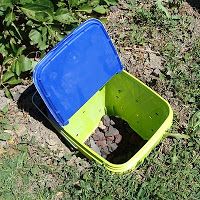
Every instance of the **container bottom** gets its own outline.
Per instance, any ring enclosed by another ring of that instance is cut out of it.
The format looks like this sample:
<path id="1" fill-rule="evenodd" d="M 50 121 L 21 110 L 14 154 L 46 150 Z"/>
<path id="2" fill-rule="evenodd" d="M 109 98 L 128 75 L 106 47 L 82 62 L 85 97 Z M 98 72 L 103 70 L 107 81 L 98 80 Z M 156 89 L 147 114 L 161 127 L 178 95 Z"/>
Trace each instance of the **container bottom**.
<path id="1" fill-rule="evenodd" d="M 115 116 L 110 116 L 104 115 L 101 120 L 98 127 L 96 129 L 90 136 L 86 141 L 85 144 L 87 145 L 93 150 L 101 156 L 103 157 L 111 163 L 116 164 L 122 164 L 126 162 L 130 159 L 145 145 L 147 141 L 142 139 L 135 131 L 131 129 L 127 122 L 120 118 Z"/>

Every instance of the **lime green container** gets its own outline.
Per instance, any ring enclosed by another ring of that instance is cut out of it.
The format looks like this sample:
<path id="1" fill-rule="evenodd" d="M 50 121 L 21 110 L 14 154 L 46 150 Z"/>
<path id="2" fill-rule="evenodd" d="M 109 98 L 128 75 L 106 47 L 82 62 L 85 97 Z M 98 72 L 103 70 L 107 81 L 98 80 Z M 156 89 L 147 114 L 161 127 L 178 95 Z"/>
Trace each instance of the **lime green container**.
<path id="1" fill-rule="evenodd" d="M 84 23 L 70 35 L 60 43 L 39 63 L 34 72 L 34 83 L 40 95 L 44 101 L 53 117 L 49 120 L 65 138 L 75 147 L 87 157 L 99 163 L 112 172 L 123 172 L 135 169 L 161 140 L 165 134 L 166 130 L 171 126 L 173 115 L 172 110 L 168 102 L 147 86 L 129 73 L 122 69 L 121 63 L 115 49 L 102 24 L 97 20 L 89 20 Z M 131 128 L 147 142 L 131 159 L 122 164 L 114 164 L 108 161 L 99 155 L 84 143 L 97 127 L 101 119 L 105 114 L 112 116 L 118 116 L 127 122 Z"/>

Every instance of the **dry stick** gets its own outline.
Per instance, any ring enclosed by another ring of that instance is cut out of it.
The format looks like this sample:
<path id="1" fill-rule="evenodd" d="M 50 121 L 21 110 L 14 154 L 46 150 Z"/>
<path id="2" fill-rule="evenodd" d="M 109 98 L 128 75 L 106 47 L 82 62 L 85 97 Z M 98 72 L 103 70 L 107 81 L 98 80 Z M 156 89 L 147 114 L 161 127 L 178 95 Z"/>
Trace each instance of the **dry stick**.
<path id="1" fill-rule="evenodd" d="M 161 55 L 159 54 L 161 53 L 150 50 L 138 48 L 125 47 L 124 49 L 127 50 L 133 50 L 131 49 L 138 51 L 152 53 L 157 54 Z"/>
<path id="2" fill-rule="evenodd" d="M 0 87 L 2 85 L 2 81 L 3 71 L 3 67 L 4 66 L 0 65 Z"/>

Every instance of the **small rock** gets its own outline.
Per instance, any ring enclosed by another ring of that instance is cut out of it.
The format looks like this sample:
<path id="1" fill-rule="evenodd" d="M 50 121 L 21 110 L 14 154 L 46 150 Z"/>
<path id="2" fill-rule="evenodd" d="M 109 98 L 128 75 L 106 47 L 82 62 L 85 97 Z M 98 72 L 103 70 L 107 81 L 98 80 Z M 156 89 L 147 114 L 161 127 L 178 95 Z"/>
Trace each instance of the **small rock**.
<path id="1" fill-rule="evenodd" d="M 12 98 L 13 96 L 14 101 L 18 101 L 21 95 L 21 94 L 17 92 L 13 92 L 12 94 Z"/>
<path id="2" fill-rule="evenodd" d="M 50 138 L 45 141 L 51 146 L 55 146 L 57 144 L 55 140 L 51 138 Z"/>
<path id="3" fill-rule="evenodd" d="M 101 120 L 98 127 L 102 130 L 105 130 L 107 128 L 103 123 Z"/>
<path id="4" fill-rule="evenodd" d="M 101 156 L 106 159 L 107 157 L 107 155 L 103 153 L 102 154 Z"/>
<path id="5" fill-rule="evenodd" d="M 111 141 L 107 141 L 108 146 L 111 146 L 109 145 L 114 142 Z"/>
<path id="6" fill-rule="evenodd" d="M 1 97 L 0 106 L 0 110 L 2 110 L 5 106 L 9 104 L 11 100 L 5 97 Z"/>
<path id="7" fill-rule="evenodd" d="M 111 144 L 114 142 L 111 141 L 107 141 L 108 151 L 111 152 L 112 152 Z"/>
<path id="8" fill-rule="evenodd" d="M 65 152 L 61 151 L 56 155 L 60 158 L 62 158 L 65 154 Z"/>
<path id="9" fill-rule="evenodd" d="M 110 146 L 113 152 L 114 151 L 117 149 L 118 145 L 116 143 L 112 143 Z"/>
<path id="10" fill-rule="evenodd" d="M 150 64 L 150 68 L 154 69 L 157 68 L 162 70 L 163 69 L 162 60 L 161 56 L 157 56 L 156 54 L 152 53 L 149 54 Z"/>
<path id="11" fill-rule="evenodd" d="M 167 71 L 166 75 L 170 77 L 174 76 L 173 75 L 172 71 L 168 70 L 170 71 Z"/>
<path id="12" fill-rule="evenodd" d="M 8 147 L 8 143 L 5 141 L 0 141 L 0 155 L 1 153 L 1 147 L 5 147 L 4 148 Z"/>
<path id="13" fill-rule="evenodd" d="M 109 141 L 114 141 L 115 137 L 114 139 L 114 136 L 110 136 L 106 137 L 106 140 Z"/>
<path id="14" fill-rule="evenodd" d="M 115 128 L 111 130 L 113 131 L 112 132 L 114 136 L 119 135 L 119 131 Z"/>
<path id="15" fill-rule="evenodd" d="M 106 131 L 105 134 L 106 137 L 114 136 L 108 131 Z"/>
<path id="16" fill-rule="evenodd" d="M 117 143 L 117 144 L 121 142 L 122 138 L 123 137 L 119 134 L 115 136 L 115 143 Z"/>
<path id="17" fill-rule="evenodd" d="M 104 115 L 102 118 L 102 121 L 105 126 L 109 127 L 110 123 L 110 119 L 108 115 Z"/>
<path id="18" fill-rule="evenodd" d="M 77 164 L 75 165 L 77 165 L 82 162 L 82 159 L 79 157 L 77 157 L 74 162 Z"/>
<path id="19" fill-rule="evenodd" d="M 115 128 L 111 126 L 110 126 L 108 130 L 105 134 L 106 137 L 110 136 L 114 136 L 119 134 L 119 131 Z"/>
<path id="20" fill-rule="evenodd" d="M 101 150 L 101 152 L 105 154 L 109 154 L 110 153 L 107 146 L 105 148 L 104 146 Z"/>
<path id="21" fill-rule="evenodd" d="M 77 156 L 73 155 L 70 160 L 67 161 L 67 165 L 70 166 L 76 166 L 75 159 L 76 161 L 76 157 Z"/>
<path id="22" fill-rule="evenodd" d="M 104 133 L 103 133 L 97 128 L 95 131 L 95 132 L 92 137 L 93 137 L 93 138 L 95 141 L 100 140 L 105 140 L 105 138 Z"/>
<path id="23" fill-rule="evenodd" d="M 85 142 L 85 143 L 87 146 L 91 146 L 90 143 L 90 138 L 88 138 Z"/>
<path id="24" fill-rule="evenodd" d="M 17 101 L 18 101 L 22 93 L 26 90 L 27 86 L 22 85 L 18 85 L 10 89 L 10 91 L 12 95 L 14 100 Z"/>
<path id="25" fill-rule="evenodd" d="M 117 6 L 110 6 L 110 10 L 113 12 L 119 11 L 118 10 Z"/>
<path id="26" fill-rule="evenodd" d="M 110 122 L 110 123 L 112 126 L 116 124 L 115 123 L 112 119 Z"/>
<path id="27" fill-rule="evenodd" d="M 96 145 L 94 141 L 91 137 L 90 140 L 91 147 L 97 154 L 101 155 L 101 153 L 99 147 L 98 148 L 97 143 Z M 97 142 L 101 142 L 103 141 L 99 141 Z M 100 145 L 99 144 L 99 146 L 100 146 Z"/>
<path id="28" fill-rule="evenodd" d="M 107 146 L 106 140 L 101 140 L 103 141 L 96 141 L 96 144 L 101 147 L 102 147 L 102 148 Z"/>
<path id="29" fill-rule="evenodd" d="M 0 97 L 4 97 L 5 95 L 3 90 L 0 90 Z"/>
<path id="30" fill-rule="evenodd" d="M 17 130 L 15 131 L 18 137 L 20 137 L 26 134 L 27 130 L 25 126 L 26 125 L 20 124 L 22 125 L 18 126 Z"/>
<path id="31" fill-rule="evenodd" d="M 57 192 L 55 196 L 55 199 L 58 200 L 63 199 L 64 193 L 62 192 Z"/>
<path id="32" fill-rule="evenodd" d="M 160 71 L 157 67 L 155 70 L 154 68 L 154 74 L 157 76 L 159 76 L 161 72 Z"/>

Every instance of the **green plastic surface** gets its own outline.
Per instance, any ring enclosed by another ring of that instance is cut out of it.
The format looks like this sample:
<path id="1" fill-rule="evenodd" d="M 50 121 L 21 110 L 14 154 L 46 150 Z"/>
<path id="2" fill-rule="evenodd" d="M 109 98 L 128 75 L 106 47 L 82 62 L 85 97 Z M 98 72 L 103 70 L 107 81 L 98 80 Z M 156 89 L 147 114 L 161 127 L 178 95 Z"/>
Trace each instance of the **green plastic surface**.
<path id="1" fill-rule="evenodd" d="M 70 142 L 88 157 L 95 160 L 106 167 L 108 169 L 115 172 L 121 172 L 133 169 L 140 164 L 151 151 L 160 141 L 168 128 L 171 126 L 173 114 L 171 107 L 165 100 L 143 83 L 125 71 L 123 71 L 116 75 L 100 90 L 71 117 L 67 126 L 61 127 L 64 129 L 59 130 L 68 140 Z M 106 114 L 116 116 L 118 116 L 128 122 L 131 128 L 139 134 L 144 139 L 148 141 L 130 160 L 123 164 L 113 164 L 106 160 L 84 144 L 85 141 L 97 127 L 103 115 Z"/>

